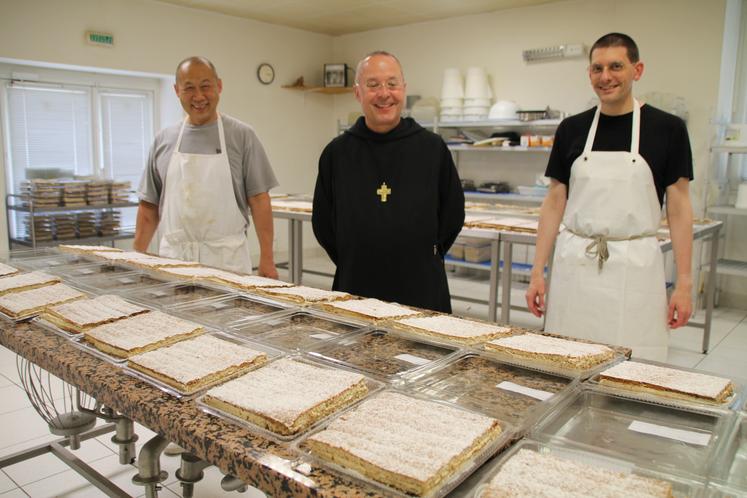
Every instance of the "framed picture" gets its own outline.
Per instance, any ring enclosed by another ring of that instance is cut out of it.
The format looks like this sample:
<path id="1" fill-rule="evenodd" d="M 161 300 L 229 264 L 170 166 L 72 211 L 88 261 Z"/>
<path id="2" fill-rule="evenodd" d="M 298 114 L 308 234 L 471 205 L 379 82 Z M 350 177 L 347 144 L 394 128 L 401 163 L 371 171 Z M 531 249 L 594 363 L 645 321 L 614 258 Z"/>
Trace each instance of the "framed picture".
<path id="1" fill-rule="evenodd" d="M 337 64 L 324 64 L 324 87 L 347 87 L 347 65 L 342 63 Z"/>

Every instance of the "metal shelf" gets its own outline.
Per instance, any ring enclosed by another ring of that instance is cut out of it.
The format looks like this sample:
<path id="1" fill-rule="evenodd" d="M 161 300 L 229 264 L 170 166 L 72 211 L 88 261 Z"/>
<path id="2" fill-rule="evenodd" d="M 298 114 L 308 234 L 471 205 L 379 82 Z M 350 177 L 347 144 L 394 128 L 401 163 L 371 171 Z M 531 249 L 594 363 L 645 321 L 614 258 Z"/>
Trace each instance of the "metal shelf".
<path id="1" fill-rule="evenodd" d="M 523 153 L 540 152 L 544 153 L 552 151 L 550 147 L 542 147 L 510 146 L 512 147 L 494 146 L 484 147 L 469 145 L 448 145 L 448 149 L 452 151 L 459 152 L 465 151 L 472 152 L 519 152 Z"/>
<path id="2" fill-rule="evenodd" d="M 87 244 L 93 242 L 101 242 L 121 240 L 134 238 L 134 232 L 130 231 L 126 232 L 120 232 L 119 234 L 110 236 L 100 236 L 81 238 L 75 238 L 59 240 L 41 241 L 36 241 L 36 247 L 40 247 L 55 246 L 61 244 Z M 29 247 L 35 247 L 30 240 L 13 238 L 9 238 L 9 241 L 13 244 Z"/>
<path id="3" fill-rule="evenodd" d="M 718 259 L 717 266 L 716 270 L 718 274 L 736 276 L 743 277 L 747 277 L 747 262 L 740 261 L 734 260 L 722 259 Z"/>
<path id="4" fill-rule="evenodd" d="M 737 153 L 735 154 L 743 153 L 747 153 L 747 145 L 739 145 L 741 146 L 733 145 L 716 145 L 711 147 L 711 152 L 730 153 Z"/>
<path id="5" fill-rule="evenodd" d="M 487 200 L 494 201 L 506 201 L 523 202 L 540 204 L 544 201 L 544 196 L 529 196 L 511 193 L 502 194 L 500 193 L 465 192 L 464 191 L 465 200 L 478 200 L 483 201 Z"/>
<path id="6" fill-rule="evenodd" d="M 747 208 L 737 208 L 734 206 L 723 205 L 725 206 L 712 206 L 707 208 L 707 212 L 712 214 L 716 214 L 735 215 L 747 216 Z"/>
<path id="7" fill-rule="evenodd" d="M 139 203 L 131 202 L 125 202 L 127 203 L 122 203 L 99 205 L 69 206 L 64 206 L 37 208 L 22 206 L 8 205 L 7 210 L 38 214 L 61 212 L 88 211 L 97 210 L 104 210 L 120 208 L 137 207 Z"/>
<path id="8" fill-rule="evenodd" d="M 475 128 L 479 127 L 502 128 L 510 127 L 515 128 L 554 127 L 560 125 L 561 119 L 544 119 L 540 120 L 529 121 L 509 120 L 489 120 L 467 121 L 437 121 L 426 123 L 419 123 L 425 127 L 461 128 Z"/>

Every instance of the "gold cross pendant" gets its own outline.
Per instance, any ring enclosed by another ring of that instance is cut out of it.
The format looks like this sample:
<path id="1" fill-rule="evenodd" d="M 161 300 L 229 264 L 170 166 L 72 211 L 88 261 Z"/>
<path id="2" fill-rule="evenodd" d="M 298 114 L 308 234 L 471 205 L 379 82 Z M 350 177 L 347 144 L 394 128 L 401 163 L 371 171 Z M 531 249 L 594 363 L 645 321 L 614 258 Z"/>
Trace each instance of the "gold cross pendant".
<path id="1" fill-rule="evenodd" d="M 383 182 L 380 188 L 376 190 L 376 194 L 380 196 L 381 198 L 381 202 L 386 202 L 389 195 L 391 195 L 392 191 L 386 184 L 387 183 Z"/>

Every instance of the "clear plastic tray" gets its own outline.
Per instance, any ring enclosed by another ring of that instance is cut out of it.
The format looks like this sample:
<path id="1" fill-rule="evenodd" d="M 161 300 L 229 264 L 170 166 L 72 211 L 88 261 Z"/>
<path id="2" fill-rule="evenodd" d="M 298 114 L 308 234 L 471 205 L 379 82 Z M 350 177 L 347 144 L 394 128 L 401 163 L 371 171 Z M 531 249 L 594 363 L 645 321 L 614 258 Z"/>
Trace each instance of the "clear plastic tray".
<path id="1" fill-rule="evenodd" d="M 235 293 L 218 287 L 203 283 L 193 282 L 172 282 L 164 284 L 152 286 L 144 288 L 138 288 L 130 290 L 122 295 L 132 300 L 159 308 L 171 307 L 190 304 L 199 301 L 217 299 L 235 295 Z"/>
<path id="2" fill-rule="evenodd" d="M 88 264 L 80 264 L 66 265 L 50 268 L 49 272 L 67 279 L 77 280 L 77 279 L 101 275 L 113 276 L 118 274 L 132 272 L 130 269 L 122 266 L 106 263 L 93 263 L 89 262 Z"/>
<path id="3" fill-rule="evenodd" d="M 238 294 L 212 300 L 199 301 L 179 306 L 167 307 L 170 313 L 201 323 L 223 329 L 227 329 L 231 324 L 243 321 L 253 320 L 286 310 L 294 307 L 257 296 L 249 296 L 242 294 Z"/>
<path id="4" fill-rule="evenodd" d="M 338 317 L 307 309 L 290 311 L 273 317 L 247 321 L 241 321 L 230 325 L 230 332 L 242 336 L 250 337 L 258 341 L 289 352 L 309 350 L 321 343 L 363 328 L 368 325 L 343 320 Z"/>
<path id="5" fill-rule="evenodd" d="M 419 338 L 412 338 L 393 331 L 377 329 L 364 329 L 327 342 L 311 349 L 310 354 L 327 362 L 367 374 L 390 383 L 399 384 L 406 382 L 408 377 L 416 374 L 423 369 L 435 367 L 439 363 L 448 361 L 457 355 L 459 351 L 456 347 L 436 344 Z"/>
<path id="6" fill-rule="evenodd" d="M 93 258 L 89 256 L 74 254 L 68 254 L 52 251 L 51 252 L 33 255 L 29 254 L 27 258 L 13 252 L 11 254 L 10 264 L 29 271 L 39 270 L 51 273 L 57 268 L 65 267 L 86 266 L 97 261 Z"/>
<path id="7" fill-rule="evenodd" d="M 503 466 L 518 452 L 523 449 L 553 456 L 580 464 L 586 464 L 601 469 L 644 477 L 667 481 L 671 483 L 674 498 L 693 498 L 701 496 L 704 491 L 703 483 L 668 474 L 641 468 L 624 461 L 592 452 L 544 443 L 530 439 L 523 439 L 514 445 L 481 470 L 482 477 L 474 489 L 473 493 L 466 495 L 475 498 L 481 498 L 488 487 L 490 482 Z"/>
<path id="8" fill-rule="evenodd" d="M 282 444 L 290 442 L 317 428 L 326 423 L 338 413 L 358 404 L 383 388 L 384 384 L 373 379 L 365 377 L 365 381 L 369 392 L 362 398 L 317 421 L 308 428 L 293 435 L 281 435 L 259 426 L 249 421 L 210 405 L 205 402 L 204 398 L 208 393 L 202 394 L 196 401 L 198 405 L 202 410 L 221 418 L 227 419 L 243 427 L 255 432 L 259 433 L 268 438 Z M 287 358 L 300 362 L 312 365 L 320 368 L 333 369 L 333 367 L 323 364 L 301 355 L 293 355 Z M 277 357 L 272 361 L 277 361 Z"/>
<path id="9" fill-rule="evenodd" d="M 508 422 L 520 432 L 527 430 L 535 424 L 540 418 L 553 409 L 562 398 L 573 392 L 577 385 L 577 381 L 563 377 L 539 372 L 499 362 L 487 356 L 471 352 L 467 352 L 434 370 L 426 372 L 409 386 L 412 390 L 435 399 L 445 401 Z"/>
<path id="10" fill-rule="evenodd" d="M 601 371 L 585 382 L 596 390 L 621 396 L 679 408 L 709 409 L 727 411 L 731 408 L 738 409 L 738 405 L 745 387 L 735 380 L 731 379 L 734 389 L 734 393 L 723 402 L 719 403 L 711 402 L 694 398 L 690 400 L 679 399 L 666 396 L 666 392 L 660 395 L 654 393 L 642 392 L 620 386 L 613 386 L 604 384 L 600 382 Z M 671 369 L 689 372 L 693 372 L 725 378 L 723 375 L 715 374 L 694 369 L 680 367 L 664 363 L 639 359 L 631 360 L 631 361 L 664 367 Z"/>
<path id="11" fill-rule="evenodd" d="M 94 275 L 75 279 L 75 284 L 80 287 L 91 290 L 93 292 L 104 294 L 114 294 L 123 295 L 135 289 L 141 289 L 165 283 L 163 279 L 154 276 L 142 271 L 130 271 L 122 273 Z"/>
<path id="12" fill-rule="evenodd" d="M 514 429 L 508 424 L 499 420 L 502 430 L 501 434 L 464 463 L 461 467 L 455 469 L 451 475 L 441 482 L 439 486 L 430 493 L 421 497 L 425 498 L 440 498 L 445 496 L 461 483 L 465 479 L 485 463 L 488 459 L 509 445 L 511 440 L 515 437 Z M 312 465 L 317 465 L 328 468 L 338 473 L 342 474 L 373 488 L 386 496 L 403 498 L 412 496 L 366 476 L 356 471 L 322 458 L 314 454 L 304 443 L 312 435 L 322 431 L 333 421 L 356 409 L 360 405 L 356 405 L 338 413 L 337 417 L 331 419 L 295 442 L 294 447 L 300 452 L 306 455 Z M 396 392 L 413 397 L 430 401 L 437 404 L 446 404 L 440 401 L 426 398 L 414 393 L 396 390 L 389 388 L 369 397 L 369 400 L 386 392 Z M 456 408 L 467 412 L 470 411 L 462 408 Z"/>
<path id="13" fill-rule="evenodd" d="M 623 354 L 613 349 L 613 357 L 609 360 L 587 369 L 577 370 L 566 368 L 548 361 L 535 360 L 516 356 L 509 353 L 488 348 L 485 343 L 476 347 L 476 349 L 502 362 L 538 371 L 562 376 L 575 379 L 584 380 L 617 363 L 625 359 Z M 573 340 L 572 338 L 564 337 L 564 339 Z"/>
<path id="14" fill-rule="evenodd" d="M 220 378 L 194 391 L 184 391 L 177 388 L 130 367 L 126 365 L 122 367 L 124 372 L 129 375 L 144 381 L 168 394 L 178 398 L 192 398 L 210 388 L 242 375 L 248 371 L 245 371 L 228 376 Z M 265 352 L 269 361 L 283 354 L 276 350 L 257 343 L 247 341 L 237 337 L 217 331 L 210 331 L 209 334 L 231 343 L 241 345 L 253 350 L 258 351 Z"/>
<path id="15" fill-rule="evenodd" d="M 747 497 L 747 414 L 737 412 L 734 416 L 734 422 L 730 432 L 724 438 L 718 451 L 718 455 L 712 466 L 710 478 L 715 483 L 727 488 L 741 491 Z"/>
<path id="16" fill-rule="evenodd" d="M 599 392 L 583 385 L 576 395 L 566 398 L 556 409 L 537 425 L 532 433 L 533 437 L 545 441 L 574 446 L 626 460 L 644 468 L 685 476 L 699 480 L 704 479 L 718 447 L 728 428 L 729 417 L 721 413 L 674 408 Z"/>

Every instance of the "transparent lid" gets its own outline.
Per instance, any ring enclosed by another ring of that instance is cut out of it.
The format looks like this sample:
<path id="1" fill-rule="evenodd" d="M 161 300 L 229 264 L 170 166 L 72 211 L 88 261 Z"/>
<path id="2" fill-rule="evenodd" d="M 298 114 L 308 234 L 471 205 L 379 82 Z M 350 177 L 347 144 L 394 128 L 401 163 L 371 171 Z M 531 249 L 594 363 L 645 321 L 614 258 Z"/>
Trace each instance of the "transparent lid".
<path id="1" fill-rule="evenodd" d="M 262 319 L 234 324 L 231 328 L 236 334 L 254 337 L 259 341 L 286 351 L 306 351 L 313 348 L 320 343 L 360 329 L 363 325 L 348 322 L 308 310 L 297 310 L 286 314 L 266 319 Z"/>
<path id="2" fill-rule="evenodd" d="M 76 264 L 53 267 L 49 269 L 50 273 L 66 278 L 74 279 L 97 275 L 111 275 L 119 273 L 123 273 L 132 272 L 132 270 L 122 266 L 105 263 L 90 263 L 88 264 Z"/>
<path id="3" fill-rule="evenodd" d="M 347 335 L 313 349 L 312 354 L 327 361 L 355 370 L 365 372 L 373 376 L 390 381 L 403 381 L 408 374 L 412 374 L 437 362 L 444 361 L 456 352 L 458 348 L 442 345 L 438 345 L 419 339 L 409 338 L 394 332 L 380 329 L 373 329 Z"/>
<path id="4" fill-rule="evenodd" d="M 100 274 L 81 277 L 71 280 L 77 285 L 83 288 L 102 293 L 126 294 L 135 289 L 140 289 L 165 283 L 165 280 L 142 271 L 130 271 L 128 272 L 116 272 L 112 274 Z"/>
<path id="5" fill-rule="evenodd" d="M 226 328 L 233 323 L 237 322 L 257 319 L 261 317 L 289 309 L 290 306 L 256 296 L 238 295 L 230 295 L 226 297 L 210 300 L 198 301 L 182 305 L 169 307 L 170 312 L 206 324 L 221 328 Z"/>
<path id="6" fill-rule="evenodd" d="M 160 308 L 191 303 L 202 300 L 219 298 L 229 296 L 235 294 L 227 290 L 201 283 L 193 282 L 173 282 L 164 284 L 151 286 L 144 288 L 138 288 L 127 292 L 126 296 L 138 301 Z"/>
<path id="7" fill-rule="evenodd" d="M 739 413 L 734 416 L 735 420 L 732 429 L 724 439 L 712 468 L 710 477 L 715 482 L 727 487 L 740 489 L 747 495 L 747 414 Z"/>

